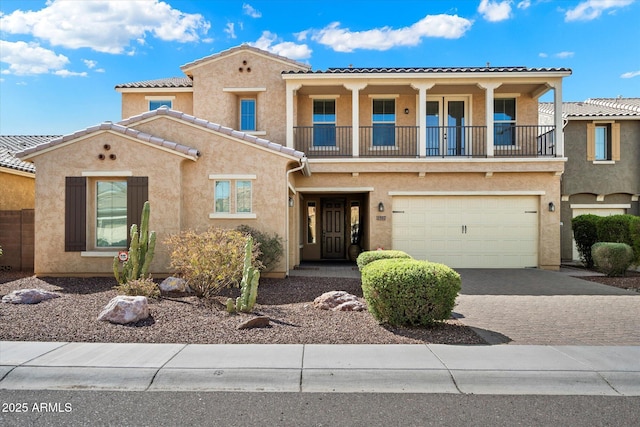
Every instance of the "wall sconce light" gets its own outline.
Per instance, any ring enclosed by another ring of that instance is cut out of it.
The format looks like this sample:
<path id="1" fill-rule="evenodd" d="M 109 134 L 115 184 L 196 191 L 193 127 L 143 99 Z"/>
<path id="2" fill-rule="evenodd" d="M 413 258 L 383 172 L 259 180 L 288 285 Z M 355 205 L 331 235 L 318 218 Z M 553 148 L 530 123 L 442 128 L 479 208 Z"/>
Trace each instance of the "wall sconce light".
<path id="1" fill-rule="evenodd" d="M 405 114 L 409 114 L 410 111 L 409 108 L 405 108 L 404 111 Z"/>
<path id="2" fill-rule="evenodd" d="M 554 212 L 555 210 L 555 206 L 553 202 L 549 202 L 548 207 L 549 212 Z"/>
<path id="3" fill-rule="evenodd" d="M 289 207 L 294 207 L 294 199 L 291 197 L 288 198 L 288 203 Z"/>
<path id="4" fill-rule="evenodd" d="M 384 212 L 384 206 L 383 202 L 379 202 L 378 207 L 378 211 L 380 212 Z"/>

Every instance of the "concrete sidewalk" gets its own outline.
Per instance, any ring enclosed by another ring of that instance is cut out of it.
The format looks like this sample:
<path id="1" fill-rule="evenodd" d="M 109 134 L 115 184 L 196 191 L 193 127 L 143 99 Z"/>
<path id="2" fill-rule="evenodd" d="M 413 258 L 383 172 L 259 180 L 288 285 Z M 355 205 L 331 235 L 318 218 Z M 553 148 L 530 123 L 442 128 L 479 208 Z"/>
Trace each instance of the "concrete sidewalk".
<path id="1" fill-rule="evenodd" d="M 250 345 L 122 344 L 0 341 L 0 390 L 80 390 L 179 391 L 338 392 L 580 395 L 611 395 L 640 396 L 640 346 L 476 346 L 426 345 Z"/>

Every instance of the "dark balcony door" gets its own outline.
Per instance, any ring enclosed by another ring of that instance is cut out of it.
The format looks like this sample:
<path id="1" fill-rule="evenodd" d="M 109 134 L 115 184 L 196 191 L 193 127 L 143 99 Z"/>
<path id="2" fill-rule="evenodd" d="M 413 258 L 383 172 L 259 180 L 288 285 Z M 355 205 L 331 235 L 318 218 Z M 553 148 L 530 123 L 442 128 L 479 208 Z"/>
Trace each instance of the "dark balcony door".
<path id="1" fill-rule="evenodd" d="M 345 259 L 346 252 L 345 243 L 345 200 L 324 200 L 322 206 L 322 216 L 323 220 L 322 237 L 322 258 L 327 259 Z"/>

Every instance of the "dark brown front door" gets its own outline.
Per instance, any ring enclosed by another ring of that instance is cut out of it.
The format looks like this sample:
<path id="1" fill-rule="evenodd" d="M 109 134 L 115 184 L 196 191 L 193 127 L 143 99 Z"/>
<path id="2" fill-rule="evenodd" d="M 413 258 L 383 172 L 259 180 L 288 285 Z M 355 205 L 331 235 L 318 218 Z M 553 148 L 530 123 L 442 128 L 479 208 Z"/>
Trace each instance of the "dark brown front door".
<path id="1" fill-rule="evenodd" d="M 329 259 L 345 259 L 345 231 L 344 226 L 345 204 L 345 200 L 324 200 L 322 215 L 323 220 L 322 239 L 322 258 Z"/>

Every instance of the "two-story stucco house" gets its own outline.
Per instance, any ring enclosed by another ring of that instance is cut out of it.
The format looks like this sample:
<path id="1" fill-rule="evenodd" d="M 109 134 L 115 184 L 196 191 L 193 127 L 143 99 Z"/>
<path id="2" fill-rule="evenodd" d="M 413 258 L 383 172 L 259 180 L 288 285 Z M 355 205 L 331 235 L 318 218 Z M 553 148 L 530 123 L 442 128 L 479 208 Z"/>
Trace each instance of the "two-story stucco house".
<path id="1" fill-rule="evenodd" d="M 579 260 L 573 237 L 571 223 L 573 217 L 584 214 L 592 214 L 602 216 L 618 214 L 627 214 L 640 215 L 639 197 L 640 193 L 640 98 L 597 98 L 579 102 L 566 102 L 561 106 L 564 120 L 565 150 L 567 161 L 561 184 L 561 209 L 562 233 L 561 256 L 563 260 Z M 554 105 L 550 103 L 540 103 L 540 123 L 550 122 L 555 115 Z"/>
<path id="2" fill-rule="evenodd" d="M 123 121 L 94 126 L 20 153 L 23 159 L 34 162 L 39 170 L 36 185 L 36 274 L 109 274 L 113 255 L 126 246 L 127 225 L 136 222 L 141 203 L 148 198 L 152 206 L 151 225 L 160 237 L 186 229 L 203 230 L 210 226 L 233 227 L 244 224 L 283 236 L 286 255 L 274 273 L 282 276 L 302 261 L 347 259 L 352 243 L 363 249 L 403 249 L 417 258 L 446 263 L 453 267 L 534 267 L 558 269 L 560 257 L 560 180 L 565 161 L 561 111 L 563 78 L 571 75 L 570 69 L 513 67 L 415 68 L 339 68 L 316 72 L 306 65 L 244 44 L 182 66 L 183 77 L 120 84 L 115 89 L 122 94 Z M 538 124 L 538 98 L 552 89 L 558 112 L 550 125 Z M 160 244 L 151 270 L 157 274 L 169 273 L 168 250 Z"/>

